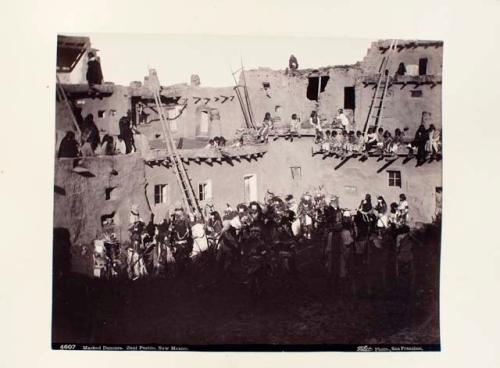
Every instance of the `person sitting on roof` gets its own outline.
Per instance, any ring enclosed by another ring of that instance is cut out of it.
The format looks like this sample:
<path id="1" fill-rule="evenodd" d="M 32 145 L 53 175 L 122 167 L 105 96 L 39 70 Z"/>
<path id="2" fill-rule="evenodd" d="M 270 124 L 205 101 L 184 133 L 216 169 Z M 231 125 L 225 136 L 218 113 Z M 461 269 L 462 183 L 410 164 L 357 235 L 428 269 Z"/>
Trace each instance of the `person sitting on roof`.
<path id="1" fill-rule="evenodd" d="M 331 144 L 332 146 L 331 138 L 331 134 L 330 130 L 327 130 L 326 129 L 324 138 L 321 141 L 319 145 L 319 151 L 325 155 L 329 155 L 331 151 Z"/>
<path id="2" fill-rule="evenodd" d="M 318 141 L 322 138 L 323 134 L 323 129 L 321 126 L 321 124 L 318 116 L 316 111 L 312 111 L 310 117 L 309 122 L 315 129 L 316 141 Z"/>
<path id="3" fill-rule="evenodd" d="M 377 139 L 377 143 L 376 145 L 379 150 L 382 150 L 384 146 L 384 129 L 381 127 L 377 129 L 376 137 Z"/>
<path id="4" fill-rule="evenodd" d="M 441 135 L 439 130 L 437 130 L 433 124 L 430 124 L 428 131 L 428 134 L 429 138 L 427 144 L 427 151 L 428 153 L 429 151 L 431 159 L 435 157 L 439 154 L 440 150 L 440 141 Z"/>
<path id="5" fill-rule="evenodd" d="M 368 130 L 368 131 L 365 138 L 365 143 L 366 151 L 370 151 L 372 149 L 377 146 L 378 140 L 378 136 L 375 127 L 370 127 Z"/>
<path id="6" fill-rule="evenodd" d="M 296 113 L 293 113 L 291 116 L 290 127 L 289 138 L 290 136 L 290 141 L 293 142 L 293 136 L 296 135 L 299 137 L 297 138 L 301 138 L 300 132 L 299 131 L 301 123 Z"/>
<path id="7" fill-rule="evenodd" d="M 346 141 L 344 145 L 344 150 L 347 157 L 348 157 L 352 156 L 354 152 L 354 148 L 356 143 L 356 139 L 355 132 L 351 130 L 347 133 L 346 131 Z"/>
<path id="8" fill-rule="evenodd" d="M 344 158 L 351 155 L 352 153 L 352 145 L 351 145 L 349 136 L 348 131 L 344 130 L 343 130 L 341 134 L 342 138 L 342 158 Z"/>
<path id="9" fill-rule="evenodd" d="M 392 148 L 393 139 L 391 133 L 387 130 L 386 130 L 383 135 L 382 149 L 385 154 L 391 154 L 393 153 Z"/>
<path id="10" fill-rule="evenodd" d="M 65 136 L 62 140 L 59 147 L 58 154 L 58 158 L 75 158 L 79 156 L 79 149 L 77 140 L 75 138 L 75 133 L 72 131 L 68 131 Z"/>
<path id="11" fill-rule="evenodd" d="M 398 215 L 399 221 L 401 225 L 406 225 L 408 222 L 409 211 L 409 207 L 405 194 L 401 193 L 403 194 L 400 194 L 400 200 L 398 206 Z"/>
<path id="12" fill-rule="evenodd" d="M 107 134 L 103 137 L 103 138 L 100 146 L 96 149 L 95 153 L 98 155 L 113 155 L 115 154 L 114 143 L 113 137 Z"/>
<path id="13" fill-rule="evenodd" d="M 269 133 L 273 126 L 273 123 L 271 119 L 271 115 L 268 111 L 267 113 L 266 111 L 264 119 L 260 128 L 258 132 L 258 138 L 262 143 L 268 141 L 268 137 Z"/>
<path id="14" fill-rule="evenodd" d="M 343 155 L 344 141 L 343 135 L 338 133 L 335 129 L 332 133 L 332 151 L 335 156 L 339 157 Z"/>
<path id="15" fill-rule="evenodd" d="M 364 140 L 362 132 L 358 130 L 355 135 L 353 139 L 353 147 L 352 145 L 353 153 L 355 154 L 359 154 L 363 153 L 364 149 Z"/>
<path id="16" fill-rule="evenodd" d="M 215 147 L 214 145 L 214 141 L 213 139 L 209 139 L 208 143 L 207 144 L 204 148 L 205 149 L 210 149 Z"/>
<path id="17" fill-rule="evenodd" d="M 339 121 L 344 131 L 349 131 L 351 128 L 349 120 L 345 114 L 344 115 L 343 109 L 338 109 L 338 113 L 336 117 L 336 120 Z"/>
<path id="18" fill-rule="evenodd" d="M 289 66 L 290 70 L 294 71 L 298 69 L 299 65 L 296 57 L 292 54 L 289 59 Z"/>

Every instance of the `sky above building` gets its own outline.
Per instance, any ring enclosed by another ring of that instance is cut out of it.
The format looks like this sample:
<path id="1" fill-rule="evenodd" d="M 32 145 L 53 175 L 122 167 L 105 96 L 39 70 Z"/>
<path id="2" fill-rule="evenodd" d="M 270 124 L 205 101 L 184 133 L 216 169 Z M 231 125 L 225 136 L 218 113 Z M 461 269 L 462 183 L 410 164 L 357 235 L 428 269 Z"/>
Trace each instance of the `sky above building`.
<path id="1" fill-rule="evenodd" d="M 254 69 L 260 67 L 268 67 L 274 69 L 283 69 L 287 67 L 290 54 L 295 54 L 301 68 L 317 68 L 323 66 L 353 64 L 363 58 L 373 40 L 359 39 L 343 39 L 320 37 L 280 37 L 196 35 L 154 35 L 86 34 L 90 37 L 93 48 L 98 48 L 105 80 L 126 86 L 132 81 L 142 81 L 149 68 L 156 68 L 162 85 L 169 85 L 179 83 L 189 83 L 192 73 L 200 76 L 202 86 L 210 86 L 217 87 L 235 85 L 231 72 L 240 69 L 242 60 L 245 69 Z"/>

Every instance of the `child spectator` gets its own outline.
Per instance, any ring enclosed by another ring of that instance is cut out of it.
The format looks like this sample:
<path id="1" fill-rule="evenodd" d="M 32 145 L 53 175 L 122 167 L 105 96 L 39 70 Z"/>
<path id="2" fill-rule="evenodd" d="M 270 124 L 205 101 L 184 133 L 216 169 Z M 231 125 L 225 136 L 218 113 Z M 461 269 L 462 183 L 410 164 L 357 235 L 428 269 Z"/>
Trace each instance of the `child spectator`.
<path id="1" fill-rule="evenodd" d="M 334 130 L 331 135 L 332 145 L 332 151 L 334 155 L 339 156 L 342 154 L 343 145 L 342 136 L 341 134 L 337 134 L 339 133 L 335 130 Z"/>
<path id="2" fill-rule="evenodd" d="M 301 138 L 301 136 L 299 132 L 300 126 L 300 119 L 296 116 L 298 115 L 294 113 L 291 115 L 290 128 L 290 134 L 289 132 L 290 141 L 294 142 L 293 141 L 293 136 L 296 135 L 299 137 L 297 138 Z"/>
<path id="3" fill-rule="evenodd" d="M 398 206 L 398 211 L 399 223 L 402 225 L 406 225 L 408 221 L 409 210 L 409 206 L 405 195 L 406 194 L 400 194 L 400 200 Z"/>
<path id="4" fill-rule="evenodd" d="M 377 137 L 378 139 L 377 133 L 375 129 L 375 127 L 370 127 L 366 136 L 366 150 L 369 151 L 375 147 L 376 147 L 378 142 Z"/>
<path id="5" fill-rule="evenodd" d="M 326 130 L 324 139 L 322 140 L 321 149 L 322 153 L 330 153 L 331 145 L 331 132 L 328 130 Z"/>
<path id="6" fill-rule="evenodd" d="M 319 118 L 316 111 L 312 111 L 311 114 L 309 121 L 311 125 L 315 128 L 316 138 L 324 136 L 323 135 L 323 130 L 321 126 Z"/>
<path id="7" fill-rule="evenodd" d="M 214 148 L 214 141 L 213 139 L 209 139 L 208 143 L 207 144 L 204 148 L 205 149 L 209 149 Z"/>
<path id="8" fill-rule="evenodd" d="M 356 134 L 353 139 L 353 153 L 358 154 L 362 153 L 364 149 L 364 141 L 363 137 L 362 132 L 358 130 L 356 133 Z"/>
<path id="9" fill-rule="evenodd" d="M 344 115 L 343 109 L 338 109 L 338 113 L 336 117 L 336 119 L 341 125 L 343 130 L 345 131 L 349 131 L 351 127 L 350 124 L 349 120 L 345 114 Z"/>
<path id="10" fill-rule="evenodd" d="M 438 131 L 432 123 L 429 127 L 428 132 L 428 140 L 426 148 L 426 151 L 431 154 L 431 158 L 433 158 L 437 156 L 440 150 L 440 141 L 441 135 L 439 129 Z"/>

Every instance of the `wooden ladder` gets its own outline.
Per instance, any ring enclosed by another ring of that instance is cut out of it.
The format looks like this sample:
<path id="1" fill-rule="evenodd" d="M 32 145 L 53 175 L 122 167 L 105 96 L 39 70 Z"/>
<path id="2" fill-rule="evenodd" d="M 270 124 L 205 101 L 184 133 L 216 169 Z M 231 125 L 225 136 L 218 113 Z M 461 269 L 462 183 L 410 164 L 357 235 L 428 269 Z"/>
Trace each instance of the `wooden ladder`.
<path id="1" fill-rule="evenodd" d="M 366 135 L 367 131 L 370 126 L 379 126 L 383 118 L 384 102 L 390 82 L 389 68 L 388 67 L 390 56 L 396 48 L 398 41 L 396 40 L 392 40 L 386 55 L 383 58 L 379 68 L 378 78 L 376 87 L 367 116 L 363 131 L 364 135 Z"/>
<path id="2" fill-rule="evenodd" d="M 81 130 L 77 122 L 74 112 L 68 99 L 65 91 L 61 84 L 58 76 L 56 74 L 56 92 L 59 98 L 59 100 L 63 102 L 67 108 L 72 120 L 75 129 L 77 133 L 76 136 L 77 141 L 80 142 L 81 136 Z"/>
<path id="3" fill-rule="evenodd" d="M 246 128 L 256 128 L 256 126 L 248 92 L 245 74 L 243 63 L 241 63 L 241 68 L 234 72 L 231 73 L 235 82 L 235 86 L 234 89 L 238 98 L 239 103 L 245 120 Z M 241 71 L 243 79 L 244 84 L 240 86 L 236 80 L 235 75 L 238 71 Z M 242 93 L 240 89 L 244 90 L 242 95 Z"/>
<path id="4" fill-rule="evenodd" d="M 190 179 L 188 175 L 181 157 L 178 152 L 173 138 L 172 136 L 170 127 L 162 105 L 160 93 L 160 83 L 156 71 L 153 69 L 149 69 L 149 80 L 151 89 L 156 103 L 165 140 L 167 147 L 167 154 L 174 171 L 186 205 L 190 212 L 194 214 L 196 213 L 204 221 L 204 215 Z"/>

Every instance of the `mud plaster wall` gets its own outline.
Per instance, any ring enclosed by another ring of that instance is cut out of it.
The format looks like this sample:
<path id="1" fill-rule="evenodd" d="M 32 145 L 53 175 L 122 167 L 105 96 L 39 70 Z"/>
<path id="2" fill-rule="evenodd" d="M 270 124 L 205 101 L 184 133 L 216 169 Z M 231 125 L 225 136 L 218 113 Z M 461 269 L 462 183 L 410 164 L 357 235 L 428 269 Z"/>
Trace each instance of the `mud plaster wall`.
<path id="1" fill-rule="evenodd" d="M 197 164 L 191 161 L 186 167 L 196 191 L 199 182 L 210 179 L 212 184 L 212 200 L 218 210 L 223 210 L 227 202 L 233 206 L 244 201 L 244 175 L 257 174 L 258 199 L 262 201 L 268 189 L 280 195 L 291 193 L 297 198 L 307 190 L 314 191 L 321 185 L 327 193 L 339 195 L 341 207 L 356 208 L 366 193 L 370 193 L 374 199 L 377 195 L 383 195 L 387 202 L 397 201 L 400 193 L 406 193 L 411 209 L 411 221 L 431 222 L 436 208 L 435 188 L 442 186 L 442 163 L 435 162 L 417 168 L 414 159 L 403 165 L 401 158 L 380 173 L 376 172 L 385 165 L 385 161 L 377 162 L 374 157 L 363 163 L 354 158 L 337 170 L 333 169 L 340 161 L 332 158 L 324 160 L 319 156 L 311 157 L 311 137 L 291 142 L 279 140 L 270 144 L 268 152 L 262 157 L 250 162 L 242 159 L 240 163 L 234 161 L 232 166 L 225 162 L 221 164 L 215 163 L 211 166 L 204 163 Z M 161 219 L 165 214 L 181 197 L 173 172 L 163 167 L 156 166 L 151 168 L 146 167 L 146 177 L 149 184 L 147 194 L 157 219 Z M 154 205 L 154 184 L 169 184 L 169 199 L 167 204 Z M 402 187 L 388 187 L 388 170 L 401 170 L 402 180 Z M 295 166 L 300 166 L 302 174 L 301 179 L 292 179 L 291 168 Z"/>
<path id="2" fill-rule="evenodd" d="M 427 75 L 442 76 L 443 60 L 443 46 L 430 46 L 428 47 L 420 46 L 413 48 L 404 48 L 399 51 L 395 50 L 394 52 L 390 53 L 390 57 L 388 67 L 390 75 L 394 75 L 397 70 L 400 63 L 418 65 L 420 58 L 428 58 L 427 69 Z M 383 55 L 378 46 L 388 46 L 390 42 L 374 42 L 367 52 L 362 62 L 362 67 L 367 74 L 373 74 L 378 72 L 383 57 L 388 55 L 387 50 Z M 402 44 L 403 40 L 399 43 Z"/>
<path id="3" fill-rule="evenodd" d="M 380 126 L 393 132 L 395 128 L 409 128 L 408 135 L 413 136 L 418 128 L 422 118 L 422 111 L 430 112 L 432 115 L 429 123 L 433 123 L 440 130 L 442 126 L 441 119 L 441 97 L 442 89 L 441 85 L 437 85 L 433 88 L 429 85 L 423 85 L 416 88 L 412 85 L 408 85 L 404 88 L 398 84 L 393 84 L 388 90 L 384 102 L 383 118 Z M 358 127 L 363 128 L 373 96 L 375 92 L 375 86 L 371 85 L 364 87 L 360 84 L 357 88 L 360 103 L 363 108 L 359 114 Z M 412 91 L 421 90 L 422 97 L 412 97 Z"/>
<path id="4" fill-rule="evenodd" d="M 103 96 L 102 99 L 98 98 L 80 98 L 76 99 L 76 105 L 82 109 L 82 117 L 85 118 L 88 114 L 92 114 L 94 118 L 94 121 L 101 132 L 105 132 L 112 135 L 119 135 L 119 119 L 127 114 L 127 110 L 131 108 L 130 99 L 130 91 L 128 87 L 116 85 L 114 87 L 114 92 L 109 96 Z M 98 116 L 98 111 L 104 111 L 104 117 L 100 118 Z M 112 115 L 111 109 L 115 111 L 115 115 Z"/>
<path id="5" fill-rule="evenodd" d="M 244 126 L 244 120 L 238 100 L 232 87 L 215 88 L 205 87 L 192 87 L 188 86 L 176 90 L 176 97 L 180 97 L 178 109 L 184 104 L 188 104 L 176 121 L 177 131 L 173 131 L 174 137 L 212 137 L 221 135 L 227 138 L 233 137 L 236 130 Z M 158 115 L 150 109 L 146 109 L 146 113 L 151 114 L 147 120 L 155 120 L 148 126 L 141 127 L 141 132 L 146 135 L 149 139 L 156 138 L 155 135 L 160 134 L 159 138 L 163 137 L 162 130 L 158 120 Z M 210 117 L 208 134 L 201 134 L 199 128 L 201 121 L 202 112 L 208 112 Z"/>
<path id="6" fill-rule="evenodd" d="M 84 176 L 73 171 L 73 159 L 57 159 L 55 167 L 54 196 L 54 228 L 65 228 L 69 230 L 72 244 L 77 245 L 81 244 L 86 245 L 102 235 L 101 216 L 115 213 L 114 220 L 115 224 L 119 226 L 118 237 L 123 240 L 129 239 L 127 229 L 129 222 L 130 209 L 132 204 L 137 204 L 142 217 L 147 222 L 150 212 L 145 193 L 146 182 L 143 159 L 137 154 L 120 156 L 87 158 L 82 160 L 81 165 L 87 167 L 94 177 Z M 106 200 L 105 189 L 116 187 L 111 195 L 111 199 Z"/>
<path id="7" fill-rule="evenodd" d="M 254 113 L 255 123 L 260 124 L 263 120 L 266 112 L 270 112 L 274 118 L 279 117 L 285 122 L 289 122 L 292 114 L 296 113 L 302 122 L 308 121 L 311 111 L 316 109 L 317 105 L 316 101 L 309 100 L 306 96 L 308 81 L 307 75 L 287 76 L 284 71 L 261 68 L 258 69 L 245 71 L 245 77 L 252 107 Z M 262 83 L 269 83 L 270 88 L 266 90 Z M 243 84 L 243 78 L 240 74 L 240 84 Z M 281 107 L 277 112 L 276 109 L 277 105 Z"/>
<path id="8" fill-rule="evenodd" d="M 392 131 L 397 127 L 401 128 L 408 127 L 410 136 L 414 134 L 421 121 L 423 111 L 430 112 L 432 116 L 429 123 L 433 123 L 438 128 L 442 128 L 442 116 L 441 103 L 442 89 L 441 84 L 435 86 L 427 85 L 416 86 L 412 85 L 403 86 L 398 83 L 388 88 L 387 96 L 384 100 L 384 111 L 382 127 Z M 419 65 L 420 58 L 428 58 L 427 75 L 433 76 L 440 81 L 442 77 L 443 55 L 443 46 L 433 47 L 426 47 L 420 46 L 415 48 L 406 48 L 390 53 L 388 67 L 390 76 L 394 76 L 400 63 Z M 366 75 L 377 73 L 383 58 L 388 53 L 382 54 L 378 46 L 389 44 L 389 42 L 374 42 L 362 62 L 363 71 Z M 375 86 L 371 85 L 364 87 L 359 83 L 356 90 L 356 98 L 362 108 L 359 112 L 359 120 L 364 126 L 372 98 L 375 92 Z M 412 97 L 411 91 L 417 90 L 422 92 L 422 97 Z"/>

